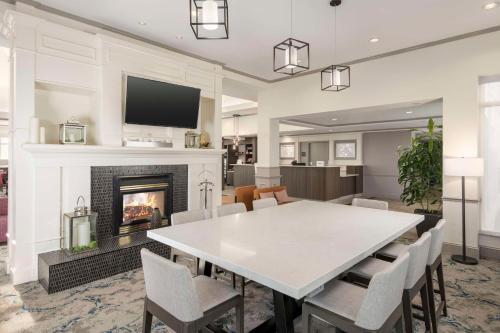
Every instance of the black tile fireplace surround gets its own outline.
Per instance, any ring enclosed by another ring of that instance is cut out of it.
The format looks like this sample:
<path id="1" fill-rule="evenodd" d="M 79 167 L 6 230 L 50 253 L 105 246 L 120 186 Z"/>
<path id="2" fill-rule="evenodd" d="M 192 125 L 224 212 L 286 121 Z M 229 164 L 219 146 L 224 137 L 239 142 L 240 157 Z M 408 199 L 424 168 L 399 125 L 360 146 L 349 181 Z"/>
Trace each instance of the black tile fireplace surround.
<path id="1" fill-rule="evenodd" d="M 171 193 L 171 212 L 178 212 L 187 210 L 188 194 L 188 165 L 156 165 L 152 166 L 115 166 L 91 167 L 91 210 L 98 212 L 97 231 L 98 250 L 74 255 L 69 255 L 63 250 L 54 251 L 40 254 L 38 258 L 38 279 L 48 293 L 52 293 L 64 290 L 130 270 L 141 267 L 140 251 L 143 247 L 165 257 L 169 256 L 170 251 L 169 247 L 146 237 L 146 231 L 140 231 L 121 236 L 115 236 L 113 230 L 113 180 L 121 177 L 132 179 L 141 176 L 153 176 L 163 177 L 168 176 Z"/>

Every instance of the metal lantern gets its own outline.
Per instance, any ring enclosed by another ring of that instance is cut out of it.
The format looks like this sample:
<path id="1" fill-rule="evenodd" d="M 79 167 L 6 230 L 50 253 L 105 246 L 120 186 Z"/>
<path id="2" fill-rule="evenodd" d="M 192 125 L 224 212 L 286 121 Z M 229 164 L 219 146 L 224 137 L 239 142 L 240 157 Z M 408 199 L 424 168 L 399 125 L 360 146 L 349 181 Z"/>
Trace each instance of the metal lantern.
<path id="1" fill-rule="evenodd" d="M 350 67 L 341 65 L 331 65 L 321 71 L 321 90 L 326 91 L 340 91 L 350 87 Z"/>
<path id="2" fill-rule="evenodd" d="M 62 236 L 63 234 L 61 247 L 71 254 L 80 253 L 93 250 L 97 248 L 96 229 L 97 213 L 92 211 L 87 207 L 85 205 L 85 199 L 80 195 L 77 200 L 77 207 L 75 207 L 74 211 L 70 213 L 65 213 L 63 217 Z M 79 205 L 81 199 L 83 202 L 83 206 Z"/>
<path id="3" fill-rule="evenodd" d="M 309 61 L 310 57 L 309 52 L 309 43 L 303 42 L 293 38 L 289 38 L 274 47 L 274 56 L 273 67 L 275 72 L 289 75 L 293 75 L 305 71 L 309 69 Z"/>
<path id="4" fill-rule="evenodd" d="M 62 144 L 78 144 L 85 145 L 87 142 L 87 126 L 82 124 L 77 121 L 67 121 L 67 122 L 59 125 L 59 142 Z"/>
<path id="5" fill-rule="evenodd" d="M 227 0 L 190 0 L 190 25 L 197 39 L 229 39 L 228 16 L 228 4 Z"/>

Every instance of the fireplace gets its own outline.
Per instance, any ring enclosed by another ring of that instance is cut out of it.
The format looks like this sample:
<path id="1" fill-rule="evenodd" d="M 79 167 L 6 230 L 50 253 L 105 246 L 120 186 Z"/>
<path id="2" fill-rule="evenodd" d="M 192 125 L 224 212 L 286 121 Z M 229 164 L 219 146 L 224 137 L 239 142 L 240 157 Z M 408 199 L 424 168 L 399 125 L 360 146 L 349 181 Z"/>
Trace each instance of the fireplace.
<path id="1" fill-rule="evenodd" d="M 167 226 L 172 213 L 173 205 L 173 174 L 160 174 L 162 175 L 128 176 L 113 176 L 113 235 L 115 236 L 128 234 L 143 230 L 151 229 L 151 219 L 155 208 L 158 208 L 162 216 L 162 225 Z"/>

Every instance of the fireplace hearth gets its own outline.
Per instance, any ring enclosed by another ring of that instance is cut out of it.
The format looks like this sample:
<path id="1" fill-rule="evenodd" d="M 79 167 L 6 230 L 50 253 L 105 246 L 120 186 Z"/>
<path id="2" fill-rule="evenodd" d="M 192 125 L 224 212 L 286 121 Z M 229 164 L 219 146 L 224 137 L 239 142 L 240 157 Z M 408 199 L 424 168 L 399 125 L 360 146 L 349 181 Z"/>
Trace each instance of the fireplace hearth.
<path id="1" fill-rule="evenodd" d="M 117 176 L 113 176 L 113 236 L 120 236 L 152 228 L 151 220 L 155 209 L 160 211 L 162 218 L 162 226 L 168 225 L 173 206 L 172 197 L 173 187 L 172 174 L 163 174 L 161 175 Z"/>

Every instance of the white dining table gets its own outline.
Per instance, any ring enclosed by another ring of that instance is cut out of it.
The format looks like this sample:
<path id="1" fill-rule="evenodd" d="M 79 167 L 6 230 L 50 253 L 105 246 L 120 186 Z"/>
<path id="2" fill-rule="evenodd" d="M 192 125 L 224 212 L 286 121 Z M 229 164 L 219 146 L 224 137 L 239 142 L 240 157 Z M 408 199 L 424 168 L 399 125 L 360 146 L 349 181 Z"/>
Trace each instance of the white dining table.
<path id="1" fill-rule="evenodd" d="M 422 215 L 372 209 L 322 202 L 304 200 L 284 205 L 175 226 L 147 231 L 148 237 L 194 256 L 270 288 L 273 292 L 275 307 L 275 323 L 277 332 L 293 332 L 293 318 L 297 311 L 297 303 L 293 300 L 299 300 L 320 289 L 325 284 L 408 231 L 424 220 Z"/>

